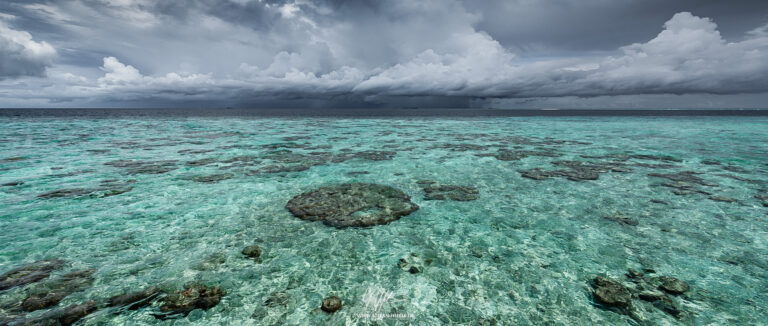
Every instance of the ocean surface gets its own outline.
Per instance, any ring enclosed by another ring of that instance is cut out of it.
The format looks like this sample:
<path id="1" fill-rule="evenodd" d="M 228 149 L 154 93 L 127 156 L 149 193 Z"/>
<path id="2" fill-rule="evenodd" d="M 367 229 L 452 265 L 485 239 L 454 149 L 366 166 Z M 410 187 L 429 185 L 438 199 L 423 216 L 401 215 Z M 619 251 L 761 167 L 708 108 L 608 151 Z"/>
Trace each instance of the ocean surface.
<path id="1" fill-rule="evenodd" d="M 493 117 L 276 117 L 178 114 L 45 114 L 4 111 L 0 121 L 0 274 L 39 260 L 65 260 L 47 279 L 0 291 L 0 321 L 41 318 L 48 311 L 94 299 L 99 308 L 78 321 L 77 325 L 744 325 L 768 325 L 768 116 L 757 114 L 749 116 L 687 114 L 679 117 L 666 114 Z M 387 224 L 364 227 L 339 227 L 295 217 L 285 206 L 293 197 L 319 188 L 348 183 L 380 184 L 403 191 L 420 208 Z M 139 310 L 106 307 L 107 298 L 156 286 L 166 293 L 182 290 L 194 282 L 226 291 L 215 306 L 165 320 L 155 318 L 164 302 L 161 294 Z M 51 307 L 28 312 L 18 306 L 43 284 L 78 270 L 93 270 L 89 279 Z M 597 275 L 610 278 L 632 292 L 631 304 L 624 307 L 610 306 L 595 296 Z M 667 276 L 690 286 L 683 294 L 648 287 Z M 332 294 L 342 299 L 344 306 L 333 314 L 319 310 L 322 300 Z M 256 260 L 242 255 L 244 246 L 258 245 L 262 253 Z M 448 196 L 429 195 L 437 186 L 447 186 Z M 643 288 L 660 298 L 639 298 Z"/>

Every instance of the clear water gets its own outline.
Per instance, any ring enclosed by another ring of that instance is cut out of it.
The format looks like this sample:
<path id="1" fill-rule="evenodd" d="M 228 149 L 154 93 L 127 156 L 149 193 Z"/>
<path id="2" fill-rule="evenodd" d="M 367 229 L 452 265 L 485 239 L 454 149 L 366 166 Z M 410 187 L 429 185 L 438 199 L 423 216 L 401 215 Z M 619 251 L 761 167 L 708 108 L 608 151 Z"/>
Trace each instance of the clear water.
<path id="1" fill-rule="evenodd" d="M 59 258 L 70 262 L 60 273 L 86 268 L 97 268 L 93 286 L 64 298 L 60 306 L 108 297 L 154 285 L 173 291 L 193 281 L 220 286 L 228 293 L 214 309 L 194 311 L 185 318 L 161 321 L 152 317 L 153 307 L 119 313 L 104 307 L 79 322 L 83 325 L 125 324 L 130 325 L 343 325 L 348 324 L 413 325 L 638 325 L 756 325 L 768 323 L 768 208 L 754 195 L 768 193 L 768 118 L 690 117 L 578 117 L 529 117 L 525 118 L 409 119 L 237 119 L 219 118 L 45 119 L 3 118 L 0 123 L 0 184 L 23 181 L 21 185 L 0 187 L 0 273 L 38 259 Z M 367 228 L 339 229 L 295 218 L 284 207 L 291 197 L 320 186 L 345 182 L 371 182 L 393 186 L 409 194 L 421 209 L 390 224 Z M 623 274 L 629 269 L 654 268 L 657 274 L 677 277 L 691 284 L 691 290 L 677 302 L 684 315 L 679 320 L 638 299 L 634 318 L 596 306 L 589 281 L 597 275 L 608 275 L 629 285 Z M 392 160 L 355 159 L 319 165 L 297 172 L 255 174 L 247 172 L 272 164 L 263 145 L 288 142 L 282 137 L 303 136 L 292 153 L 329 152 L 337 154 L 370 150 L 396 151 Z M 611 161 L 580 157 L 622 154 L 670 155 L 681 162 L 635 158 L 624 161 L 633 171 L 601 173 L 597 181 L 572 181 L 565 178 L 534 180 L 522 177 L 518 170 L 534 168 L 553 169 L 552 160 Z M 716 201 L 703 194 L 674 195 L 671 188 L 658 185 L 667 181 L 647 174 L 695 171 L 712 186 L 699 186 L 714 195 L 735 198 L 737 203 Z M 446 184 L 475 186 L 480 198 L 473 201 L 426 201 L 417 181 L 427 179 Z M 154 161 L 168 159 L 168 173 L 142 174 L 104 163 L 122 159 Z M 563 155 L 559 157 L 532 156 L 506 162 L 474 154 L 494 153 L 500 148 L 527 150 L 544 148 Z M 420 273 L 412 274 L 398 267 L 398 260 L 413 253 L 433 261 Z M 38 198 L 42 193 L 76 187 L 96 191 L 97 196 Z M 333 315 L 318 310 L 321 300 L 331 294 L 343 298 L 344 308 Z M 0 293 L 0 307 L 24 299 L 27 287 Z M 256 155 L 260 163 L 243 168 L 220 162 L 241 155 Z M 256 243 L 264 250 L 259 264 L 243 257 L 240 249 Z M 212 183 L 195 182 L 191 176 L 233 173 L 232 178 Z M 280 291 L 290 296 L 285 305 L 264 306 L 271 293 Z M 104 197 L 103 179 L 131 191 Z M 604 217 L 619 214 L 639 221 L 637 226 L 626 225 Z M 213 157 L 214 164 L 190 167 L 185 162 Z M 360 314 L 401 314 L 377 320 Z M 491 147 L 451 147 L 444 144 L 473 144 Z"/>

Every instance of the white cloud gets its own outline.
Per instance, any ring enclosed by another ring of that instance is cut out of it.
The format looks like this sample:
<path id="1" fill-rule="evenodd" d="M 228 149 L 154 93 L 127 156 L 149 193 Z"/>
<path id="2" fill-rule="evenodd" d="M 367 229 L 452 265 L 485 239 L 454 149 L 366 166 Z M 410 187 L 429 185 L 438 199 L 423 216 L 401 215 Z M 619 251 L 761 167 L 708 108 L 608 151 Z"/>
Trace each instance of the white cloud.
<path id="1" fill-rule="evenodd" d="M 21 31 L 10 28 L 7 24 L 0 19 L 0 79 L 9 77 L 30 76 L 43 76 L 47 67 L 51 66 L 54 58 L 56 55 L 56 50 L 48 43 L 44 41 L 40 42 L 34 41 L 31 34 L 25 31 Z"/>
<path id="2" fill-rule="evenodd" d="M 462 40 L 468 50 L 456 53 L 437 53 L 429 49 L 406 63 L 395 65 L 368 79 L 355 88 L 359 91 L 384 95 L 428 95 L 512 97 L 591 96 L 633 94 L 653 94 L 763 92 L 768 91 L 768 36 L 754 31 L 743 41 L 731 43 L 724 41 L 717 29 L 717 25 L 709 19 L 683 12 L 677 14 L 666 23 L 663 31 L 650 41 L 621 47 L 621 56 L 527 62 L 518 61 L 495 41 L 478 33 L 466 35 Z"/>
<path id="3" fill-rule="evenodd" d="M 300 10 L 300 9 L 296 4 L 292 3 L 288 3 L 280 7 L 279 11 L 284 18 L 289 19 L 295 17 L 296 15 Z"/>
<path id="4" fill-rule="evenodd" d="M 98 79 L 98 82 L 103 85 L 114 84 L 120 84 L 135 83 L 140 81 L 144 78 L 138 70 L 132 66 L 123 64 L 114 57 L 107 57 L 103 59 L 104 63 L 101 69 L 106 72 L 105 76 Z"/>
<path id="5" fill-rule="evenodd" d="M 768 35 L 749 34 L 744 41 L 730 43 L 725 41 L 717 30 L 717 25 L 709 19 L 697 17 L 687 12 L 677 14 L 665 24 L 665 28 L 658 36 L 646 43 L 633 44 L 622 48 L 623 56 L 603 60 L 600 64 L 602 68 L 579 79 L 577 85 L 583 88 L 589 87 L 605 94 L 618 93 L 630 94 L 637 93 L 692 93 L 747 92 L 768 91 Z M 582 93 L 590 93 L 583 89 Z"/>

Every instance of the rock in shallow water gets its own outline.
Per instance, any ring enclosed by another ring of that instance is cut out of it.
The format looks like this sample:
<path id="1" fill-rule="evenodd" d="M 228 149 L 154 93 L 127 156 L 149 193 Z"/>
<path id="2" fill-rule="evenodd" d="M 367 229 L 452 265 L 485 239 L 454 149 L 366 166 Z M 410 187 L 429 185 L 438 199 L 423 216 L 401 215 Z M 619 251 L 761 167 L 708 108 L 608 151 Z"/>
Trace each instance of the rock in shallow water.
<path id="1" fill-rule="evenodd" d="M 25 285 L 36 282 L 49 277 L 51 271 L 60 267 L 66 263 L 62 260 L 54 259 L 52 260 L 44 260 L 38 261 L 19 267 L 0 275 L 0 290 L 4 290 L 19 286 Z"/>
<path id="2" fill-rule="evenodd" d="M 322 304 L 321 309 L 326 312 L 331 313 L 338 311 L 342 306 L 342 300 L 337 296 L 332 296 L 325 298 L 322 302 Z"/>
<path id="3" fill-rule="evenodd" d="M 16 326 L 68 326 L 73 324 L 88 315 L 94 312 L 98 309 L 97 302 L 90 300 L 78 305 L 72 305 L 62 308 L 52 310 L 36 317 L 27 319 L 23 318 L 7 321 L 7 323 L 1 325 Z"/>
<path id="4" fill-rule="evenodd" d="M 709 199 L 715 201 L 721 202 L 738 203 L 739 201 L 739 200 L 734 198 L 722 196 L 710 196 Z"/>
<path id="5" fill-rule="evenodd" d="M 398 189 L 384 185 L 361 183 L 350 183 L 332 186 L 322 187 L 315 190 L 298 195 L 289 201 L 286 207 L 294 216 L 311 221 L 322 221 L 328 225 L 336 227 L 360 227 L 385 224 L 391 222 L 416 211 L 419 207 L 410 201 L 410 197 Z"/>
<path id="6" fill-rule="evenodd" d="M 259 246 L 255 245 L 251 246 L 247 246 L 242 250 L 242 254 L 248 257 L 253 258 L 258 258 L 261 254 L 261 250 Z"/>
<path id="7" fill-rule="evenodd" d="M 619 214 L 613 214 L 615 215 L 608 216 L 604 216 L 604 219 L 619 223 L 620 224 L 631 226 L 635 226 L 639 225 L 639 222 L 635 219 Z"/>
<path id="8" fill-rule="evenodd" d="M 659 280 L 661 283 L 659 287 L 663 290 L 669 293 L 674 294 L 681 294 L 686 292 L 690 289 L 687 283 L 683 281 L 673 277 L 664 276 L 659 278 Z"/>
<path id="9" fill-rule="evenodd" d="M 24 300 L 21 305 L 22 310 L 30 312 L 51 307 L 56 305 L 65 297 L 71 294 L 82 290 L 89 286 L 92 281 L 92 274 L 96 271 L 92 270 L 82 270 L 66 274 L 57 279 L 48 281 L 34 288 Z"/>
<path id="10" fill-rule="evenodd" d="M 126 169 L 128 174 L 161 174 L 169 172 L 176 169 L 176 161 L 171 160 L 163 161 L 150 161 L 128 160 L 117 160 L 115 161 L 108 162 L 104 165 L 114 166 L 113 167 Z"/>
<path id="11" fill-rule="evenodd" d="M 423 259 L 418 255 L 412 252 L 409 256 L 399 259 L 398 263 L 398 267 L 405 271 L 407 271 L 412 274 L 420 273 L 423 272 L 427 265 L 429 265 L 433 262 L 431 258 Z"/>
<path id="12" fill-rule="evenodd" d="M 596 288 L 594 292 L 594 295 L 597 301 L 608 306 L 624 308 L 630 305 L 632 296 L 629 290 L 620 283 L 611 279 L 604 277 L 596 277 L 594 281 Z"/>
<path id="13" fill-rule="evenodd" d="M 201 175 L 188 177 L 187 179 L 193 181 L 203 183 L 217 183 L 221 181 L 230 179 L 234 177 L 234 174 L 230 173 L 222 173 L 224 174 Z"/>
<path id="14" fill-rule="evenodd" d="M 553 161 L 553 165 L 566 167 L 566 169 L 552 170 L 544 170 L 540 168 L 535 168 L 527 170 L 519 170 L 522 177 L 537 180 L 544 180 L 553 177 L 563 177 L 569 180 L 574 181 L 595 180 L 599 179 L 599 173 L 616 172 L 625 173 L 633 171 L 620 163 L 612 162 L 597 162 L 575 161 Z"/>
<path id="15" fill-rule="evenodd" d="M 673 301 L 667 300 L 658 300 L 653 302 L 653 306 L 660 310 L 673 316 L 673 317 L 678 318 L 681 316 L 682 312 Z"/>
<path id="16" fill-rule="evenodd" d="M 152 301 L 154 299 L 162 293 L 157 287 L 154 287 L 141 291 L 129 293 L 112 297 L 107 300 L 107 307 L 125 307 L 129 310 L 136 310 L 142 307 L 149 305 Z"/>
<path id="17" fill-rule="evenodd" d="M 195 309 L 201 309 L 206 310 L 215 306 L 219 303 L 221 299 L 226 293 L 218 287 L 210 287 L 200 284 L 191 284 L 187 289 L 178 291 L 171 293 L 163 299 L 164 304 L 160 308 L 162 314 L 155 314 L 154 316 L 159 319 L 166 319 L 185 316 Z"/>
<path id="18" fill-rule="evenodd" d="M 430 185 L 423 188 L 426 193 L 424 199 L 427 200 L 443 200 L 466 201 L 471 201 L 479 198 L 477 188 L 469 186 L 449 185 Z"/>
<path id="19" fill-rule="evenodd" d="M 284 292 L 274 292 L 264 301 L 264 306 L 273 307 L 282 306 L 286 306 L 288 303 L 290 299 L 290 295 Z"/>
<path id="20" fill-rule="evenodd" d="M 651 302 L 655 301 L 660 300 L 664 297 L 663 293 L 659 291 L 645 291 L 638 293 L 638 297 L 642 300 Z"/>
<path id="21" fill-rule="evenodd" d="M 90 194 L 96 191 L 96 189 L 73 188 L 71 189 L 61 189 L 53 191 L 48 192 L 38 195 L 38 198 L 44 199 L 59 198 L 71 198 L 85 196 Z"/>

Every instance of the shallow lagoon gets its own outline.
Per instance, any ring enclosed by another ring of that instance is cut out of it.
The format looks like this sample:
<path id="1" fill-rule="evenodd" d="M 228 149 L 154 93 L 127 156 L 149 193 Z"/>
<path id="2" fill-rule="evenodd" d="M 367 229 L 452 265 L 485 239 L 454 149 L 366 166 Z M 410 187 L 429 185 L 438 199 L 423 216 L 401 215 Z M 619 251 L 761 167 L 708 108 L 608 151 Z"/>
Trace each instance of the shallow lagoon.
<path id="1" fill-rule="evenodd" d="M 524 118 L 384 119 L 281 118 L 247 119 L 214 118 L 48 119 L 2 118 L 0 126 L 0 188 L 0 273 L 39 259 L 61 258 L 69 263 L 50 277 L 81 269 L 96 269 L 89 287 L 65 297 L 58 306 L 105 298 L 154 286 L 173 292 L 194 281 L 220 286 L 227 293 L 217 306 L 164 322 L 152 316 L 160 303 L 131 312 L 101 307 L 78 324 L 183 325 L 308 325 L 312 324 L 465 325 L 549 324 L 554 325 L 685 325 L 764 324 L 768 319 L 768 209 L 761 198 L 768 194 L 768 117 L 528 117 Z M 294 196 L 323 186 L 351 182 L 379 183 L 403 190 L 420 209 L 389 224 L 365 228 L 337 228 L 293 217 L 284 206 Z M 631 314 L 601 306 L 593 298 L 592 278 L 603 274 L 631 287 L 633 282 L 624 275 L 629 270 L 653 269 L 658 276 L 672 276 L 688 282 L 692 290 L 671 298 L 681 313 L 676 317 L 643 300 L 633 300 Z M 425 200 L 424 181 L 475 187 L 479 198 L 469 201 Z M 9 315 L 34 285 L 0 292 L 0 316 Z M 567 177 L 574 166 L 569 160 L 598 165 L 586 171 L 600 176 L 595 181 Z M 331 294 L 343 298 L 344 307 L 332 315 L 319 310 L 321 300 Z M 241 255 L 242 247 L 258 244 L 263 251 L 258 262 Z M 400 258 L 421 268 L 416 274 L 401 267 Z M 523 171 L 544 171 L 542 178 L 525 177 Z M 380 313 L 388 318 L 377 320 L 364 315 Z"/>

